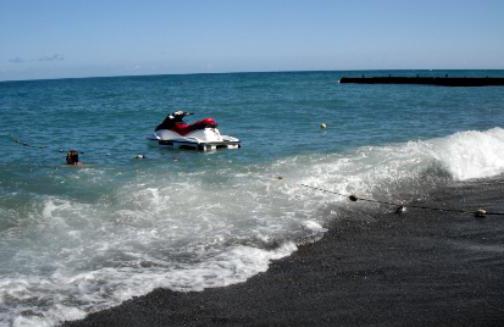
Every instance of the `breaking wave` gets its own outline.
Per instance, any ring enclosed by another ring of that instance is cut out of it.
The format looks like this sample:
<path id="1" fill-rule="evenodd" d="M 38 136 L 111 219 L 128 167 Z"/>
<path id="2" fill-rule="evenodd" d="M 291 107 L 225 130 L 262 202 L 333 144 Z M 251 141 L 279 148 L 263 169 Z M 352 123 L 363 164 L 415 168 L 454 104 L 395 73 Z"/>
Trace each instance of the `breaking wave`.
<path id="1" fill-rule="evenodd" d="M 183 172 L 175 174 L 158 170 L 137 175 L 97 200 L 87 202 L 57 195 L 31 195 L 20 209 L 0 208 L 2 219 L 7 222 L 0 231 L 0 325 L 29 326 L 52 326 L 62 321 L 83 318 L 87 313 L 116 305 L 131 297 L 144 294 L 159 287 L 180 291 L 195 291 L 241 282 L 256 274 L 267 270 L 270 262 L 291 254 L 302 242 L 318 240 L 326 230 L 324 226 L 338 218 L 340 210 L 349 204 L 343 198 L 303 188 L 302 183 L 347 194 L 352 193 L 380 200 L 413 200 L 426 195 L 429 190 L 442 183 L 495 176 L 504 172 L 504 131 L 501 127 L 485 131 L 465 131 L 441 138 L 381 146 L 362 147 L 345 153 L 298 155 L 270 163 L 244 166 L 227 166 L 213 171 Z M 98 168 L 86 168 L 77 173 L 84 184 L 105 174 Z M 22 196 L 14 192 L 8 195 L 13 201 Z"/>

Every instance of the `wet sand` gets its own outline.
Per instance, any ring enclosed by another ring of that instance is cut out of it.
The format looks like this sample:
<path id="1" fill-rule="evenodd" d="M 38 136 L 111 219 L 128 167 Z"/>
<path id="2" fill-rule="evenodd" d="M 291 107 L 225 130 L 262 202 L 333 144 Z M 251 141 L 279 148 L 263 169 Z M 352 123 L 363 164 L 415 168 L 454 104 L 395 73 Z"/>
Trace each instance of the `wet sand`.
<path id="1" fill-rule="evenodd" d="M 159 288 L 145 296 L 134 298 L 115 308 L 91 314 L 84 320 L 64 323 L 66 327 L 87 326 L 403 326 L 504 326 L 504 216 L 490 216 L 478 219 L 466 214 L 410 209 L 403 215 L 389 214 L 379 215 L 370 220 L 355 219 L 350 211 L 347 218 L 334 223 L 321 241 L 303 246 L 291 256 L 273 263 L 268 271 L 253 277 L 246 282 L 222 288 L 208 289 L 202 292 L 177 293 Z M 423 205 L 470 209 L 484 208 L 504 213 L 504 182 L 499 180 L 486 183 L 458 185 L 435 191 Z"/>

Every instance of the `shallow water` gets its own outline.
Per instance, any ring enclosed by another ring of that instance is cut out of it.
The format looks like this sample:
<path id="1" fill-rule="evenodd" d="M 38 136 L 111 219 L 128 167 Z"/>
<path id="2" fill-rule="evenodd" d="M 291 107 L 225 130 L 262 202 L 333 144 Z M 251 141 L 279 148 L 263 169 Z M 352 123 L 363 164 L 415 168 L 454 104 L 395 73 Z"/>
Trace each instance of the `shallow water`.
<path id="1" fill-rule="evenodd" d="M 354 85 L 337 83 L 342 72 L 305 72 L 98 78 L 0 83 L 0 241 L 0 325 L 30 326 L 53 325 L 61 320 L 82 318 L 87 312 L 105 308 L 158 287 L 187 291 L 236 283 L 267 269 L 269 261 L 291 254 L 301 242 L 316 240 L 324 233 L 327 222 L 336 219 L 341 208 L 347 205 L 344 198 L 303 188 L 302 183 L 325 188 L 345 194 L 355 193 L 372 199 L 398 201 L 422 198 L 437 184 L 493 176 L 504 172 L 504 109 L 504 89 L 497 87 L 467 88 L 403 85 Z M 179 108 L 197 113 L 196 119 L 211 115 L 219 122 L 221 132 L 241 138 L 243 147 L 238 150 L 201 153 L 163 149 L 148 145 L 144 138 L 165 115 Z M 68 168 L 63 165 L 65 153 L 70 147 L 80 150 L 84 168 Z M 419 72 L 422 74 L 504 75 L 502 71 Z M 148 160 L 133 160 L 137 153 L 145 154 Z M 322 122 L 327 123 L 328 129 L 319 129 Z"/>

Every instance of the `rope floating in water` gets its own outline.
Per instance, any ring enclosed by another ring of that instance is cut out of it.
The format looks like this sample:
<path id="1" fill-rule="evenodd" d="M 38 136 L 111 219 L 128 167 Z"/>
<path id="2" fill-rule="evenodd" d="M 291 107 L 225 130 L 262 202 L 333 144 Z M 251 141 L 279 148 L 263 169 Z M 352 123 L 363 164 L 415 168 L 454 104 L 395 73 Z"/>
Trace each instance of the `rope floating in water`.
<path id="1" fill-rule="evenodd" d="M 11 135 L 9 135 L 9 138 L 15 143 L 19 144 L 23 146 L 29 147 L 40 148 L 44 148 L 48 146 L 33 145 L 22 141 L 15 137 Z"/>

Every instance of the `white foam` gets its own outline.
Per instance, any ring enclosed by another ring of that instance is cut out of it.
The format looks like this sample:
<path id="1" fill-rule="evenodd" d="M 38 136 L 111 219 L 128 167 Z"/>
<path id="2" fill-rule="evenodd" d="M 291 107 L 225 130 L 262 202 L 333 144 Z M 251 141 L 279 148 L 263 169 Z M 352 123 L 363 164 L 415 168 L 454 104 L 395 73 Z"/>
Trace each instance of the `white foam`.
<path id="1" fill-rule="evenodd" d="M 305 188 L 299 184 L 307 184 L 346 194 L 354 193 L 371 198 L 394 199 L 397 195 L 415 197 L 448 176 L 458 180 L 493 176 L 504 172 L 504 161 L 499 154 L 504 152 L 504 129 L 496 128 L 485 132 L 462 132 L 443 138 L 376 147 L 364 147 L 348 153 L 296 156 L 279 160 L 271 164 L 236 167 L 193 173 L 143 173 L 124 184 L 118 184 L 114 192 L 91 203 L 54 195 L 34 198 L 24 218 L 18 213 L 8 215 L 17 220 L 10 229 L 0 232 L 0 255 L 2 270 L 0 281 L 0 303 L 6 312 L 0 312 L 0 325 L 31 326 L 52 326 L 65 319 L 78 319 L 90 311 L 110 307 L 134 296 L 144 294 L 159 286 L 179 291 L 200 290 L 237 283 L 267 269 L 271 261 L 286 256 L 296 250 L 296 243 L 309 239 L 317 239 L 325 232 L 324 223 L 337 216 L 339 207 L 347 204 L 346 198 Z M 89 172 L 82 175 L 82 183 L 97 184 L 101 173 Z M 86 179 L 87 173 L 93 181 Z"/>
<path id="2" fill-rule="evenodd" d="M 484 132 L 478 131 L 470 131 L 457 133 L 446 138 L 439 139 L 432 141 L 433 145 L 433 151 L 435 158 L 441 161 L 455 179 L 460 181 L 476 178 L 484 178 L 498 175 L 504 173 L 504 156 L 501 155 L 504 153 L 504 129 L 500 128 L 495 128 Z"/>

